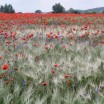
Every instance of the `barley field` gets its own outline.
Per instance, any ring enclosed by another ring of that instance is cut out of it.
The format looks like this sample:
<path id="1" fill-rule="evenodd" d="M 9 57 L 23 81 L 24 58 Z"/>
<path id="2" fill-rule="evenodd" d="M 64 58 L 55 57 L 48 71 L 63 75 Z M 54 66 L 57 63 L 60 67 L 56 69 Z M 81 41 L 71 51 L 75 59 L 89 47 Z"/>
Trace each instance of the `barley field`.
<path id="1" fill-rule="evenodd" d="M 33 14 L 29 13 L 25 14 L 6 14 L 2 13 L 0 16 L 0 104 L 104 104 L 104 14 Z"/>

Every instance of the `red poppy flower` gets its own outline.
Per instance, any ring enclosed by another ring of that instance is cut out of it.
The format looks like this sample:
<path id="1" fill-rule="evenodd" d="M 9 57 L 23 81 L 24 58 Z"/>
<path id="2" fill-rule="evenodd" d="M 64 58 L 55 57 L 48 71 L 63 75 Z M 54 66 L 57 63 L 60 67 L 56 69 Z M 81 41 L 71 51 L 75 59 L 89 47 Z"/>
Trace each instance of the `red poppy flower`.
<path id="1" fill-rule="evenodd" d="M 52 44 L 49 45 L 51 46 L 49 47 L 54 48 L 54 45 Z"/>
<path id="2" fill-rule="evenodd" d="M 4 76 L 0 75 L 0 79 L 4 78 L 2 77 Z"/>
<path id="3" fill-rule="evenodd" d="M 33 36 L 33 34 L 30 34 L 26 37 L 28 38 L 32 38 Z"/>
<path id="4" fill-rule="evenodd" d="M 26 41 L 26 38 L 22 37 L 24 38 L 20 38 L 25 41 Z"/>
<path id="5" fill-rule="evenodd" d="M 74 35 L 72 35 L 71 34 L 70 39 L 73 39 L 74 37 Z"/>
<path id="6" fill-rule="evenodd" d="M 60 37 L 58 36 L 57 34 L 55 37 L 56 39 Z"/>
<path id="7" fill-rule="evenodd" d="M 5 77 L 8 75 L 5 73 L 3 73 L 2 76 Z"/>
<path id="8" fill-rule="evenodd" d="M 35 46 L 36 46 L 36 47 L 40 45 L 36 43 L 32 45 Z"/>
<path id="9" fill-rule="evenodd" d="M 48 82 L 42 82 L 43 87 L 44 86 L 47 86 L 48 84 Z"/>
<path id="10" fill-rule="evenodd" d="M 69 45 L 72 46 L 72 44 Z"/>
<path id="11" fill-rule="evenodd" d="M 0 56 L 0 59 L 2 59 L 2 56 Z"/>
<path id="12" fill-rule="evenodd" d="M 63 76 L 65 77 L 63 78 L 72 78 L 72 76 L 67 74 Z"/>
<path id="13" fill-rule="evenodd" d="M 55 74 L 55 70 L 51 70 L 51 73 L 54 74 Z"/>
<path id="14" fill-rule="evenodd" d="M 48 50 L 48 46 L 45 46 L 45 49 Z"/>
<path id="15" fill-rule="evenodd" d="M 5 43 L 10 44 L 12 42 L 7 42 Z"/>
<path id="16" fill-rule="evenodd" d="M 59 67 L 59 65 L 58 64 L 54 64 L 55 67 Z"/>
<path id="17" fill-rule="evenodd" d="M 51 38 L 51 34 L 49 34 L 45 35 L 49 38 Z"/>
<path id="18" fill-rule="evenodd" d="M 8 70 L 9 69 L 9 65 L 7 64 L 5 64 L 2 66 L 2 70 Z"/>
<path id="19" fill-rule="evenodd" d="M 67 48 L 65 44 L 63 47 L 65 50 Z"/>

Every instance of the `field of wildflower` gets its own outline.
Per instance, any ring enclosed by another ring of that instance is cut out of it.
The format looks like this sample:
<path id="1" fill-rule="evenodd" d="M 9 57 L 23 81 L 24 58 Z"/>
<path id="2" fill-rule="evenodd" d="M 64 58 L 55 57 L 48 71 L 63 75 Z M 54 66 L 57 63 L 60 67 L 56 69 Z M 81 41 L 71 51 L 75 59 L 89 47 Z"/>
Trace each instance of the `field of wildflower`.
<path id="1" fill-rule="evenodd" d="M 24 14 L 6 14 L 2 13 L 0 16 L 0 104 L 104 104 L 104 14 L 28 14 L 30 13 Z"/>

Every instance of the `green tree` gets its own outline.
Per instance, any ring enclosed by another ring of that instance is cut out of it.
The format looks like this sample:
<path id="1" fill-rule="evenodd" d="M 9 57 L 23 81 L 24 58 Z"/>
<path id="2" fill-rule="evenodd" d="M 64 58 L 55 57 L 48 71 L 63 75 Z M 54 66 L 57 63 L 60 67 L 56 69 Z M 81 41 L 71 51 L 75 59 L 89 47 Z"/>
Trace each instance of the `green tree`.
<path id="1" fill-rule="evenodd" d="M 5 5 L 0 7 L 0 12 L 9 13 L 15 13 L 15 11 L 10 3 L 8 6 L 6 3 Z"/>
<path id="2" fill-rule="evenodd" d="M 72 9 L 71 7 L 68 11 L 68 13 L 73 13 L 74 11 L 73 7 Z"/>
<path id="3" fill-rule="evenodd" d="M 35 13 L 42 13 L 42 11 L 40 10 L 36 10 Z"/>
<path id="4" fill-rule="evenodd" d="M 4 8 L 1 4 L 0 8 L 0 12 L 3 12 Z"/>
<path id="5" fill-rule="evenodd" d="M 67 13 L 71 13 L 78 14 L 82 13 L 78 10 L 76 10 L 72 8 L 71 8 L 67 11 L 65 12 Z"/>
<path id="6" fill-rule="evenodd" d="M 59 3 L 55 3 L 57 4 L 53 5 L 52 10 L 53 8 L 53 13 L 64 13 L 65 11 L 64 7 Z"/>

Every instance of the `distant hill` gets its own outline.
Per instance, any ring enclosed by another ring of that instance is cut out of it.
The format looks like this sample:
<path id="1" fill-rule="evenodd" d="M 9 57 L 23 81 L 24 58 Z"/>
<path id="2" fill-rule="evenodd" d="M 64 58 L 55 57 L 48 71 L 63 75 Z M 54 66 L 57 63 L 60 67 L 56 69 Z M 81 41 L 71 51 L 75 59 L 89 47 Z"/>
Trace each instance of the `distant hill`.
<path id="1" fill-rule="evenodd" d="M 93 13 L 91 12 L 99 13 L 103 13 L 104 11 L 104 7 L 100 7 L 91 9 L 83 10 L 76 10 L 82 13 Z"/>
<path id="2" fill-rule="evenodd" d="M 96 8 L 85 10 L 83 11 L 85 12 L 91 12 L 102 13 L 104 11 L 104 7 L 98 7 L 100 8 Z"/>

